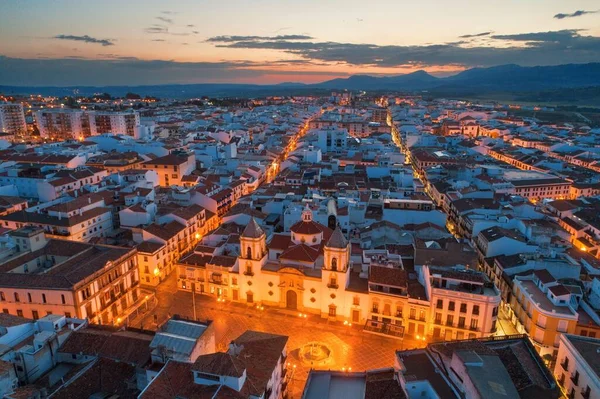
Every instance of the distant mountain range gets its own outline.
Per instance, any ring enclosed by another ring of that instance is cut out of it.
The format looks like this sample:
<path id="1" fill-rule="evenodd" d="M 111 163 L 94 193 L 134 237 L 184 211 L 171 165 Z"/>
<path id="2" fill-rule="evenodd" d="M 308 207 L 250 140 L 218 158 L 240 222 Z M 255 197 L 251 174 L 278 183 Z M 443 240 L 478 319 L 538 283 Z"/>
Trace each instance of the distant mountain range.
<path id="1" fill-rule="evenodd" d="M 422 70 L 408 74 L 389 77 L 376 77 L 365 75 L 357 75 L 344 79 L 335 79 L 318 84 L 317 87 L 334 88 L 343 88 L 351 90 L 449 90 L 479 89 L 523 92 L 527 91 L 594 86 L 600 86 L 600 63 L 591 63 L 587 64 L 572 64 L 553 66 L 523 67 L 511 64 L 487 68 L 473 68 L 448 77 L 440 78 L 435 77 Z"/>
<path id="2" fill-rule="evenodd" d="M 323 94 L 333 90 L 395 91 L 416 92 L 426 91 L 432 94 L 455 96 L 474 94 L 510 93 L 517 94 L 547 91 L 553 91 L 589 87 L 600 87 L 600 62 L 586 64 L 570 64 L 553 66 L 524 67 L 516 65 L 507 65 L 485 68 L 473 68 L 452 76 L 440 78 L 431 75 L 424 71 L 418 71 L 408 74 L 386 77 L 363 75 L 355 75 L 314 84 L 287 82 L 275 85 L 230 84 L 195 84 L 140 86 L 116 86 L 96 87 L 84 86 L 62 87 L 32 87 L 0 86 L 0 93 L 13 94 L 72 95 L 76 92 L 80 95 L 89 95 L 106 92 L 114 96 L 123 96 L 128 92 L 165 98 L 191 98 L 204 96 L 219 97 L 254 97 L 270 95 L 288 95 Z"/>

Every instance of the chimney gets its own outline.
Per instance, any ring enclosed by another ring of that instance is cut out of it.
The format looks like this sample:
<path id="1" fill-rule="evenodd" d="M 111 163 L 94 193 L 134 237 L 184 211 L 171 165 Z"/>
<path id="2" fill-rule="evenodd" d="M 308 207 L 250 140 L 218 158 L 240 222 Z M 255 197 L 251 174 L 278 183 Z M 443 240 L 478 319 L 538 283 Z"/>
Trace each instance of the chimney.
<path id="1" fill-rule="evenodd" d="M 88 204 L 91 204 L 91 197 L 88 197 Z"/>

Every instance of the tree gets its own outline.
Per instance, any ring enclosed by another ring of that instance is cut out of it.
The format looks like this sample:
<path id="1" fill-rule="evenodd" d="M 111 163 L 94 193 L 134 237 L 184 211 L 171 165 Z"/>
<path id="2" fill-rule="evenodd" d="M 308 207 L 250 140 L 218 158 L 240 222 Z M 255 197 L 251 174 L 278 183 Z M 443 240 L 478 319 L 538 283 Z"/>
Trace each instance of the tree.
<path id="1" fill-rule="evenodd" d="M 139 94 L 128 92 L 127 94 L 126 92 L 125 98 L 130 100 L 135 99 L 141 99 L 141 96 Z"/>

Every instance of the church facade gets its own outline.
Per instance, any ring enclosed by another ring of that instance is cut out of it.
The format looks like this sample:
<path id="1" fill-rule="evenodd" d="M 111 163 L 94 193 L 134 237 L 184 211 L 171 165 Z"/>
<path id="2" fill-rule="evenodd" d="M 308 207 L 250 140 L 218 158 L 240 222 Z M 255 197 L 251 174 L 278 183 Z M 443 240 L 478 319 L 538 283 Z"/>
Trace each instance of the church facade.
<path id="1" fill-rule="evenodd" d="M 369 299 L 366 279 L 361 279 L 357 273 L 352 273 L 350 261 L 350 244 L 339 227 L 333 230 L 313 220 L 311 210 L 307 208 L 303 211 L 301 220 L 292 226 L 289 234 L 274 234 L 268 244 L 266 234 L 253 218 L 239 237 L 240 256 L 232 257 L 194 253 L 180 260 L 180 289 L 191 290 L 251 305 L 263 305 L 284 308 L 302 313 L 319 314 L 323 317 L 360 322 L 368 318 L 366 309 Z M 351 277 L 355 280 L 360 284 L 350 284 Z"/>

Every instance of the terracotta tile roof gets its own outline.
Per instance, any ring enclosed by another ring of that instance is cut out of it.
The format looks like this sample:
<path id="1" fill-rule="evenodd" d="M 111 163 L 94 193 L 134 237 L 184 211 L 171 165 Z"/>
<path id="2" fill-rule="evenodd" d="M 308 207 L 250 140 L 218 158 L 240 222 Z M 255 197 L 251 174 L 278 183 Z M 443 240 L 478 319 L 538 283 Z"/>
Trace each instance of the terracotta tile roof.
<path id="1" fill-rule="evenodd" d="M 332 230 L 325 226 L 313 221 L 303 221 L 303 220 L 294 224 L 290 229 L 293 232 L 299 234 L 304 234 L 308 235 L 311 234 L 317 234 L 327 230 L 331 235 Z"/>
<path id="2" fill-rule="evenodd" d="M 218 352 L 216 353 L 203 355 L 198 357 L 192 366 L 192 370 L 215 375 L 239 378 L 243 376 L 245 369 L 245 364 L 242 360 L 241 356 L 234 356 L 224 352 Z"/>
<path id="3" fill-rule="evenodd" d="M 286 234 L 274 234 L 271 240 L 268 245 L 269 249 L 280 249 L 284 250 L 286 249 L 290 246 L 291 240 L 291 236 Z"/>
<path id="4" fill-rule="evenodd" d="M 320 250 L 308 246 L 304 244 L 299 244 L 291 247 L 286 250 L 280 255 L 280 259 L 287 259 L 295 261 L 310 262 L 315 262 L 320 254 Z"/>
<path id="5" fill-rule="evenodd" d="M 171 399 L 175 398 L 198 399 L 245 399 L 248 397 L 226 386 L 216 385 L 207 386 L 195 384 L 193 376 L 192 369 L 193 364 L 174 361 L 170 360 L 165 366 L 162 371 L 158 374 L 141 395 L 139 399 Z"/>
<path id="6" fill-rule="evenodd" d="M 1 327 L 5 327 L 7 328 L 29 323 L 34 323 L 34 320 L 29 319 L 22 317 L 13 315 L 6 313 L 0 313 L 0 325 Z"/>
<path id="7" fill-rule="evenodd" d="M 107 262 L 114 262 L 121 258 L 134 253 L 136 249 L 109 246 L 61 240 L 50 240 L 45 247 L 37 251 L 31 252 L 11 260 L 0 265 L 0 287 L 22 287 L 56 289 L 72 289 L 81 282 L 95 273 L 104 269 Z M 10 272 L 11 270 L 43 255 L 49 256 L 54 255 L 68 257 L 69 259 L 49 269 L 45 273 L 33 274 L 28 274 L 27 278 L 23 278 L 23 274 Z"/>
<path id="8" fill-rule="evenodd" d="M 147 253 L 152 254 L 156 252 L 165 247 L 165 244 L 156 243 L 148 241 L 145 241 L 139 244 L 136 247 L 139 253 Z"/>
<path id="9" fill-rule="evenodd" d="M 385 285 L 400 287 L 407 287 L 407 274 L 404 270 L 396 268 L 392 268 L 381 266 L 376 266 L 374 265 L 370 267 L 369 282 Z"/>
<path id="10" fill-rule="evenodd" d="M 100 358 L 88 369 L 82 374 L 75 377 L 70 383 L 59 390 L 52 397 L 62 399 L 75 399 L 92 397 L 92 395 L 100 393 L 112 395 L 121 399 L 132 399 L 137 398 L 139 391 L 136 387 L 135 381 L 136 371 L 136 367 L 124 362 L 116 361 L 104 358 Z"/>
<path id="11" fill-rule="evenodd" d="M 180 232 L 186 227 L 177 221 L 172 221 L 161 226 L 155 223 L 154 223 L 143 229 L 153 235 L 167 241 L 176 236 Z"/>
<path id="12" fill-rule="evenodd" d="M 570 292 L 565 286 L 561 284 L 559 284 L 549 287 L 549 291 L 550 291 L 556 296 L 561 296 L 570 294 Z"/>

